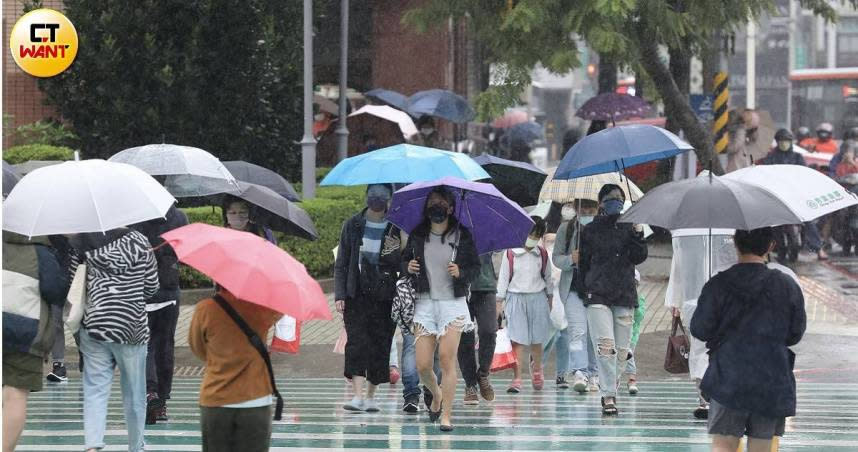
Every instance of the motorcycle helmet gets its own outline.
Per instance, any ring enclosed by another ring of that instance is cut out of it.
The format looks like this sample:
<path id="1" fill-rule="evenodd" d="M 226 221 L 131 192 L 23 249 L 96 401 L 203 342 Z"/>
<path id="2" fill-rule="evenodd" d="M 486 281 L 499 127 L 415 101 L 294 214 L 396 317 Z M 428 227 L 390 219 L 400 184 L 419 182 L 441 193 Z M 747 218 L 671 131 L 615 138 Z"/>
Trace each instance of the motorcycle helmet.
<path id="1" fill-rule="evenodd" d="M 858 140 L 858 126 L 854 127 L 852 127 L 847 130 L 844 137 L 847 140 Z"/>
<path id="2" fill-rule="evenodd" d="M 817 127 L 816 132 L 818 138 L 823 139 L 830 139 L 833 134 L 833 127 L 830 123 L 824 122 Z"/>
<path id="3" fill-rule="evenodd" d="M 811 138 L 811 131 L 808 127 L 804 126 L 800 126 L 796 131 L 796 138 L 799 142 L 807 138 Z"/>
<path id="4" fill-rule="evenodd" d="M 776 133 L 774 139 L 775 137 L 775 141 L 793 141 L 794 139 L 792 132 L 787 129 L 779 129 Z"/>

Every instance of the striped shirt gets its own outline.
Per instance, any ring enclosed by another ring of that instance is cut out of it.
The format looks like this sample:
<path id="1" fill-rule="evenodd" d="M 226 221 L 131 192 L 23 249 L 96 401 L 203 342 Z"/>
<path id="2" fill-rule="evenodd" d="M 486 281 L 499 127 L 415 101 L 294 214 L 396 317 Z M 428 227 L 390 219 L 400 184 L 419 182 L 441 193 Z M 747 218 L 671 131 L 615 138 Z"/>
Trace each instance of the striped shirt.
<path id="1" fill-rule="evenodd" d="M 114 343 L 137 345 L 148 343 L 149 337 L 148 319 L 145 301 L 155 295 L 159 287 L 158 268 L 150 243 L 144 235 L 135 231 L 130 231 L 117 239 L 101 247 L 85 253 L 87 268 L 87 296 L 88 300 L 82 325 L 94 339 Z"/>
<path id="2" fill-rule="evenodd" d="M 388 225 L 389 221 L 377 222 L 372 222 L 367 220 L 365 225 L 361 249 L 362 254 L 370 264 L 374 265 L 378 264 L 384 233 Z"/>

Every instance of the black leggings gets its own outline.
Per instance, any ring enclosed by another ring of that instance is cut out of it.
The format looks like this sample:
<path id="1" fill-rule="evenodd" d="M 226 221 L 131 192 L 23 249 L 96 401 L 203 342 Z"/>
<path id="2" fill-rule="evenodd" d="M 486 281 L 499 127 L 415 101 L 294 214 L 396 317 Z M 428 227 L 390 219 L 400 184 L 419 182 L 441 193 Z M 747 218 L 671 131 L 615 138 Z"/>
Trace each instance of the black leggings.
<path id="1" fill-rule="evenodd" d="M 395 329 L 395 325 L 391 318 L 391 310 L 392 300 L 374 300 L 363 297 L 346 299 L 343 316 L 347 337 L 345 352 L 344 377 L 349 378 L 356 376 L 363 376 L 372 384 L 377 385 L 389 382 L 389 358 L 391 346 Z"/>

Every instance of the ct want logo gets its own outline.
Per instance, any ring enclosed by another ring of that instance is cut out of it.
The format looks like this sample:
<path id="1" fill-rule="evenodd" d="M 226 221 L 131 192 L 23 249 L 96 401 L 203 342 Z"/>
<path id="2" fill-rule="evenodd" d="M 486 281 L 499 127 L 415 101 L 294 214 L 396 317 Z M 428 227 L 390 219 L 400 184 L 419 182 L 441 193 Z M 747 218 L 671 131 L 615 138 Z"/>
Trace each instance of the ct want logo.
<path id="1" fill-rule="evenodd" d="M 71 22 L 60 12 L 49 9 L 37 9 L 26 14 L 20 18 L 13 28 L 10 38 L 10 50 L 15 61 L 22 70 L 31 75 L 38 77 L 52 77 L 62 72 L 71 65 L 78 51 L 78 37 L 75 29 Z"/>

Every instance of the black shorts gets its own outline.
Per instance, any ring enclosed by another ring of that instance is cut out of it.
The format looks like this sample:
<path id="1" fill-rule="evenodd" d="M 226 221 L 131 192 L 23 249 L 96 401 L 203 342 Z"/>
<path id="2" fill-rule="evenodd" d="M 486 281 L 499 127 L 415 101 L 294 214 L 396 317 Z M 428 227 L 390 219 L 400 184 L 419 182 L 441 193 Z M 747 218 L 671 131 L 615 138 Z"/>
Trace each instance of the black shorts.
<path id="1" fill-rule="evenodd" d="M 736 437 L 742 437 L 746 435 L 752 438 L 770 440 L 774 436 L 783 436 L 785 428 L 785 418 L 771 418 L 739 410 L 735 410 L 724 406 L 711 399 L 708 420 L 708 433 Z"/>

